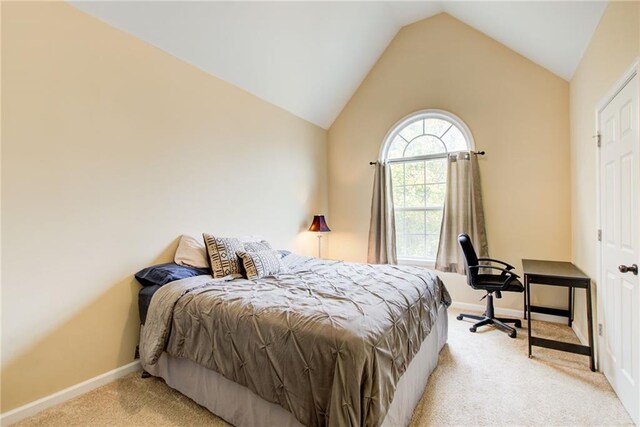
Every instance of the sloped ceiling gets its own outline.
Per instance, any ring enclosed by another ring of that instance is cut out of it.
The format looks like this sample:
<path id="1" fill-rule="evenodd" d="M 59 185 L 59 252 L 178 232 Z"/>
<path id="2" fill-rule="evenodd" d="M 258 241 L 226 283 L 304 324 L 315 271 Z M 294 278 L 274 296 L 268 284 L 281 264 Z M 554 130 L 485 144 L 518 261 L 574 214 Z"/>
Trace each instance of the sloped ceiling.
<path id="1" fill-rule="evenodd" d="M 401 27 L 442 12 L 446 12 L 481 31 L 568 81 L 572 77 L 605 8 L 607 1 L 522 1 L 502 2 L 484 1 L 466 2 L 444 1 L 416 2 L 200 2 L 158 1 L 72 1 L 75 7 L 143 40 L 197 67 L 323 128 L 329 127 L 392 39 Z"/>

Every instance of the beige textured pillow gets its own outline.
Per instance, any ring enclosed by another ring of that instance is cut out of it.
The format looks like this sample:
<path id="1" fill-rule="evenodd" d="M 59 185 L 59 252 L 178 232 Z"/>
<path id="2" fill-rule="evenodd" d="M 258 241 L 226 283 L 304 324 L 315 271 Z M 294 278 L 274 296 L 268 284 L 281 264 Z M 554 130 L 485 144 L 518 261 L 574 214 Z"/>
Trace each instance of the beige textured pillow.
<path id="1" fill-rule="evenodd" d="M 211 266 L 212 274 L 214 278 L 224 277 L 228 275 L 241 275 L 242 273 L 240 260 L 236 253 L 240 251 L 244 251 L 244 245 L 238 238 L 224 238 L 216 237 L 212 235 L 204 233 L 203 236 Z"/>
<path id="2" fill-rule="evenodd" d="M 209 263 L 205 247 L 202 239 L 198 239 L 188 235 L 182 235 L 177 248 L 174 258 L 174 262 L 180 265 L 201 268 L 209 268 Z"/>
<path id="3" fill-rule="evenodd" d="M 280 257 L 277 251 L 271 250 L 260 250 L 262 251 L 252 252 L 239 251 L 237 254 L 242 261 L 245 272 L 248 279 L 258 279 L 275 274 L 279 273 L 281 269 Z"/>

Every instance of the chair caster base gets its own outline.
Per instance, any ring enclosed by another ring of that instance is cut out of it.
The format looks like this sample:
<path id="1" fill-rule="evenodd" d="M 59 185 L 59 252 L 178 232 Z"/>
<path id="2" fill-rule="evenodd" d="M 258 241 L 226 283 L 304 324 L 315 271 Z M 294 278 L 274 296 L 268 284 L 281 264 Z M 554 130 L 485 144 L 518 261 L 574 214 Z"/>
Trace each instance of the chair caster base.
<path id="1" fill-rule="evenodd" d="M 521 321 L 517 319 L 498 318 L 494 317 L 482 316 L 461 313 L 455 317 L 459 320 L 468 319 L 477 320 L 469 329 L 470 332 L 475 333 L 478 327 L 481 327 L 487 325 L 492 325 L 504 332 L 511 338 L 517 338 L 517 332 L 515 328 L 507 325 L 512 323 L 517 328 L 521 327 Z"/>

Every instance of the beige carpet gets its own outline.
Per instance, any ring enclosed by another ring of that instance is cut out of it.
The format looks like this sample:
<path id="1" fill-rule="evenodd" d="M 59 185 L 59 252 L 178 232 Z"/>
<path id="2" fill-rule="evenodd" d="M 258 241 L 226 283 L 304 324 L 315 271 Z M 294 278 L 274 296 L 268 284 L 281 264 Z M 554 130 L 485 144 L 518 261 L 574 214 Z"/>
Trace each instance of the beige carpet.
<path id="1" fill-rule="evenodd" d="M 450 319 L 449 342 L 441 352 L 439 364 L 430 379 L 426 390 L 414 413 L 412 426 L 442 425 L 563 425 L 632 425 L 631 420 L 602 374 L 589 371 L 587 357 L 534 348 L 535 359 L 527 359 L 526 329 L 520 330 L 516 340 L 510 339 L 503 333 L 490 328 L 483 328 L 474 334 L 468 331 L 469 322 L 455 320 L 455 312 L 451 310 Z M 229 426 L 225 422 L 155 378 L 142 380 L 138 374 L 133 374 L 18 423 L 19 426 Z M 534 328 L 542 336 L 577 341 L 569 327 L 534 321 Z"/>

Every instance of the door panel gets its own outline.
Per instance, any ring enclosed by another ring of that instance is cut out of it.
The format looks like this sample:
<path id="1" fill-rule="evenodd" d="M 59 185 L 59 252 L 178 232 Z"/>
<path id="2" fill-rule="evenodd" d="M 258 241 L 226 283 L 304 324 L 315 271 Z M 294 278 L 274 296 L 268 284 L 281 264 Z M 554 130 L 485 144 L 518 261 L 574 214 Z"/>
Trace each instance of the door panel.
<path id="1" fill-rule="evenodd" d="M 633 384 L 635 382 L 633 373 L 634 369 L 632 358 L 633 356 L 633 350 L 632 346 L 633 340 L 633 328 L 621 328 L 621 349 L 620 353 L 621 357 L 620 364 L 621 371 L 627 376 L 627 380 Z M 627 280 L 623 279 L 621 287 L 621 320 L 623 325 L 628 322 L 630 325 L 633 320 L 633 311 L 634 285 Z"/>
<path id="2" fill-rule="evenodd" d="M 606 278 L 606 284 L 605 313 L 603 313 L 605 330 L 608 331 L 615 331 L 614 323 L 615 325 L 616 310 L 613 308 L 616 301 L 615 292 L 617 288 L 616 284 L 617 278 L 611 271 L 607 271 Z M 614 365 L 617 361 L 617 353 L 616 336 L 612 333 L 607 333 L 605 336 L 609 358 Z"/>
<path id="3" fill-rule="evenodd" d="M 632 164 L 633 158 L 632 156 L 628 154 L 621 158 L 620 167 L 620 191 L 621 197 L 620 202 L 620 222 L 621 250 L 633 253 L 635 252 L 633 245 L 634 238 L 633 233 L 631 205 L 631 197 L 625 197 L 625 195 L 631 194 L 633 186 L 632 180 L 633 168 Z M 633 218 L 635 221 L 637 218 Z"/>
<path id="4" fill-rule="evenodd" d="M 606 200 L 605 209 L 603 233 L 604 240 L 609 248 L 613 248 L 616 244 L 616 236 L 615 217 L 616 219 L 615 211 L 616 185 L 616 166 L 614 162 L 609 162 L 605 167 L 605 182 L 604 199 Z"/>

